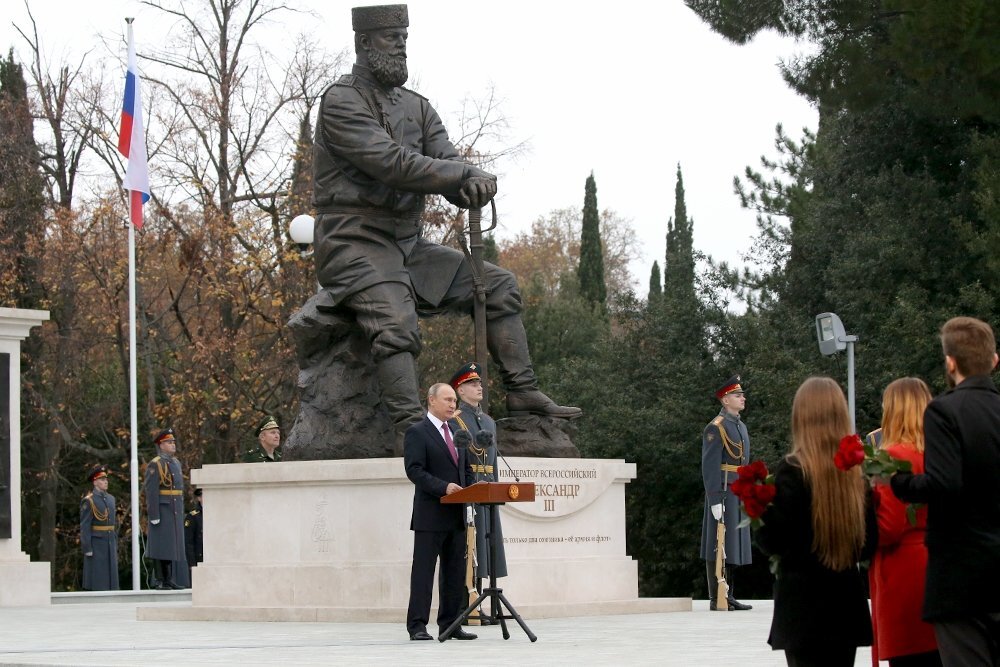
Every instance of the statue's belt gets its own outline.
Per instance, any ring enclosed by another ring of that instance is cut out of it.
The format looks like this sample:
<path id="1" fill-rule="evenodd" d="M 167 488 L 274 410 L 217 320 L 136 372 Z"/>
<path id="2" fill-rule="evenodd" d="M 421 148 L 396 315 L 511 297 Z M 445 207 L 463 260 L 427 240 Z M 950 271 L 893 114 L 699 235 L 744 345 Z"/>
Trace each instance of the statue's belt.
<path id="1" fill-rule="evenodd" d="M 349 215 L 354 215 L 368 217 L 408 220 L 419 220 L 422 210 L 398 211 L 394 211 L 382 208 L 375 208 L 333 205 L 315 207 L 318 214 Z"/>

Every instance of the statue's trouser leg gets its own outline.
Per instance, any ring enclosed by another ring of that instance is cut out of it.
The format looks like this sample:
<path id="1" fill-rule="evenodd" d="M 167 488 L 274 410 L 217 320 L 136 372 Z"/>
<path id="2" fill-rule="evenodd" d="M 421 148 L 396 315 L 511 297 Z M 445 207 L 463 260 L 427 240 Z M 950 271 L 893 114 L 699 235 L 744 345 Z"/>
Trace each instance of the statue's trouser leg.
<path id="1" fill-rule="evenodd" d="M 514 274 L 486 262 L 485 266 L 487 347 L 491 356 L 499 368 L 502 382 L 507 392 L 507 409 L 511 416 L 531 414 L 573 419 L 582 413 L 578 408 L 560 406 L 539 390 L 529 353 L 526 333 L 521 318 L 522 300 Z M 468 313 L 472 313 L 475 294 L 473 275 L 468 263 L 464 263 L 459 269 L 438 309 Z"/>
<path id="2" fill-rule="evenodd" d="M 343 304 L 356 314 L 357 322 L 369 339 L 381 391 L 381 398 L 388 411 L 397 434 L 402 434 L 412 424 L 423 419 L 423 409 L 420 402 L 415 360 L 421 348 L 416 307 L 409 287 L 401 283 L 389 282 L 372 286 L 349 297 Z"/>
<path id="3" fill-rule="evenodd" d="M 526 334 L 521 320 L 522 300 L 516 280 L 511 272 L 486 262 L 485 270 L 487 337 L 489 352 L 499 369 L 504 387 L 509 391 L 536 389 L 537 383 L 529 355 Z M 461 312 L 470 316 L 473 312 L 475 293 L 475 285 L 472 271 L 467 262 L 459 268 L 438 309 L 427 310 L 428 315 L 437 311 Z"/>

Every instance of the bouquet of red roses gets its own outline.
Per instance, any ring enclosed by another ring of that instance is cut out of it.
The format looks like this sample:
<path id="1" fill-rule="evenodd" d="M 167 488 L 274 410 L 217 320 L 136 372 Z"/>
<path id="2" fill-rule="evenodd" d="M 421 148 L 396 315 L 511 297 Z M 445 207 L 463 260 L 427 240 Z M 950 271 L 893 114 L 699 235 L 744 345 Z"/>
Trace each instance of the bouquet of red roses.
<path id="1" fill-rule="evenodd" d="M 858 465 L 862 465 L 862 471 L 868 478 L 887 478 L 897 472 L 910 472 L 912 467 L 910 462 L 893 458 L 887 451 L 880 449 L 876 450 L 869 444 L 863 444 L 860 437 L 855 433 L 844 437 L 840 440 L 838 450 L 834 457 L 834 463 L 839 470 L 847 471 Z"/>
<path id="2" fill-rule="evenodd" d="M 912 469 L 911 462 L 893 458 L 887 451 L 873 448 L 870 444 L 863 444 L 858 434 L 852 434 L 840 439 L 838 450 L 834 457 L 835 466 L 843 471 L 847 471 L 858 465 L 862 465 L 862 470 L 872 483 L 886 480 L 897 472 L 910 472 Z M 906 514 L 910 524 L 915 526 L 917 521 L 916 512 L 921 504 L 909 503 L 906 508 Z"/>
<path id="3" fill-rule="evenodd" d="M 740 499 L 743 512 L 746 517 L 738 526 L 750 525 L 754 529 L 764 524 L 761 518 L 767 508 L 773 501 L 776 494 L 774 479 L 763 462 L 759 460 L 745 466 L 740 466 L 737 470 L 738 477 L 731 485 L 732 492 Z"/>

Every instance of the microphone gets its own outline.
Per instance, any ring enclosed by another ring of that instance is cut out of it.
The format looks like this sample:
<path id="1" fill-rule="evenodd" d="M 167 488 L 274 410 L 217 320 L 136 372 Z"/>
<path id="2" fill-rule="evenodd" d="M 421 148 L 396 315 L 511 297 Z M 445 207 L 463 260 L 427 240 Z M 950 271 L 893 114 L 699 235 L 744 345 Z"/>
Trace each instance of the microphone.
<path id="1" fill-rule="evenodd" d="M 457 450 L 458 449 L 467 448 L 472 442 L 472 437 L 469 431 L 464 429 L 461 429 L 456 432 L 453 437 L 453 442 Z"/>
<path id="2" fill-rule="evenodd" d="M 516 482 L 520 482 L 518 477 L 505 458 L 500 451 L 494 440 L 494 435 L 492 432 L 485 430 L 481 430 L 476 435 L 476 441 L 477 445 L 487 450 L 490 446 L 494 446 L 498 457 L 502 460 L 509 471 L 514 478 Z"/>

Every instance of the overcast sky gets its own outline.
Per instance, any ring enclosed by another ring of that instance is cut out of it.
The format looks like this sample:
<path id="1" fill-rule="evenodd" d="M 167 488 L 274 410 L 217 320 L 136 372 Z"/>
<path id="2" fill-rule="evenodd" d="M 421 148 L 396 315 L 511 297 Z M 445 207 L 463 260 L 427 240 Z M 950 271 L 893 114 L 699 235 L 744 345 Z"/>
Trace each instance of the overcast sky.
<path id="1" fill-rule="evenodd" d="M 450 127 L 463 99 L 478 98 L 493 85 L 510 126 L 510 143 L 528 141 L 529 151 L 515 162 L 502 164 L 498 203 L 502 237 L 509 237 L 552 209 L 582 206 L 585 180 L 594 171 L 600 209 L 611 209 L 633 222 L 645 256 L 632 267 L 639 294 L 644 296 L 653 259 L 662 262 L 668 218 L 672 215 L 676 164 L 683 169 L 688 214 L 693 218 L 695 247 L 717 259 L 739 264 L 756 230 L 753 212 L 742 210 L 732 190 L 732 179 L 748 165 L 758 166 L 760 155 L 774 156 L 774 126 L 780 122 L 794 138 L 805 127 L 816 129 L 817 112 L 783 83 L 776 63 L 806 48 L 772 35 L 760 35 L 752 45 L 734 46 L 715 34 L 678 0 L 593 2 L 534 1 L 418 0 L 409 3 L 410 24 L 408 50 L 411 85 L 430 99 Z M 138 52 L 149 42 L 163 38 L 163 15 L 132 0 L 29 0 L 49 59 L 91 51 L 102 53 L 101 34 L 111 45 L 120 44 L 125 16 L 133 16 Z M 286 14 L 281 24 L 272 26 L 276 49 L 300 32 L 311 33 L 333 52 L 353 47 L 349 8 L 361 2 L 334 0 L 287 0 L 311 14 Z M 27 14 L 22 3 L 10 2 L 0 32 L 4 52 L 12 44 L 19 53 L 24 45 L 10 24 L 27 27 Z"/>

